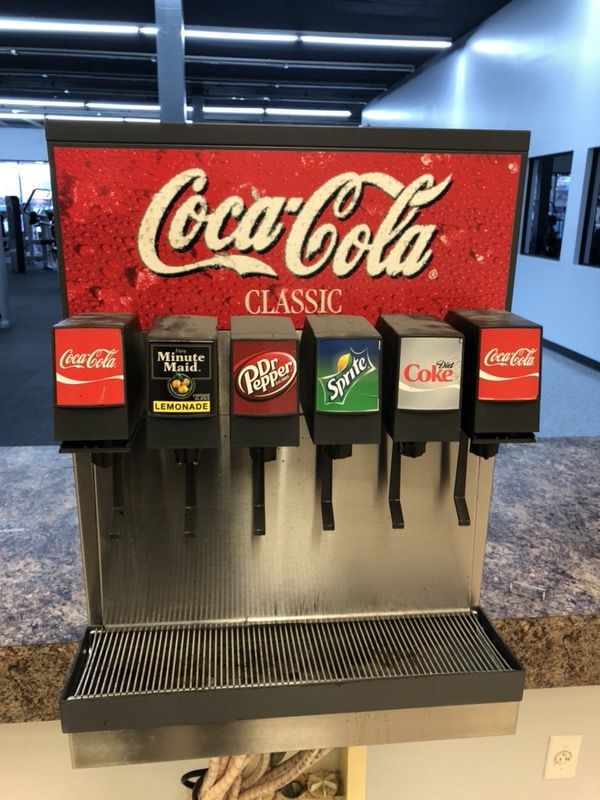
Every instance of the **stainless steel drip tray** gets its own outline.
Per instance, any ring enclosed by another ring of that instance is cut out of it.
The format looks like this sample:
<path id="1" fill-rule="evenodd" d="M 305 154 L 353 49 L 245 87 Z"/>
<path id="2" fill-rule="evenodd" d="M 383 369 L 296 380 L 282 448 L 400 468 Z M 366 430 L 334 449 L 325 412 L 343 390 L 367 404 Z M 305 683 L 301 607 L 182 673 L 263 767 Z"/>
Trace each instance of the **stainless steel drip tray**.
<path id="1" fill-rule="evenodd" d="M 522 668 L 480 608 L 465 611 L 351 618 L 332 618 L 220 626 L 199 624 L 153 627 L 114 628 L 88 627 L 60 701 L 62 729 L 69 733 L 222 723 L 270 718 L 519 701 L 522 696 L 524 678 Z"/>

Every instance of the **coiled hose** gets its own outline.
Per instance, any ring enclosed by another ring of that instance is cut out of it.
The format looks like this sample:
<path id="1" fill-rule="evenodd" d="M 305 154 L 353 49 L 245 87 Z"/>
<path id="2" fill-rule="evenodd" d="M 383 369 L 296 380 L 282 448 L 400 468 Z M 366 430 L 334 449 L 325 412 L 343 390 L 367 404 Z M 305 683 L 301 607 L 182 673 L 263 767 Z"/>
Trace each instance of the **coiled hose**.
<path id="1" fill-rule="evenodd" d="M 242 755 L 210 759 L 208 769 L 186 773 L 181 780 L 183 784 L 192 788 L 192 800 L 267 800 L 275 795 L 277 791 L 293 781 L 328 753 L 329 749 L 317 749 L 289 753 L 283 762 L 270 769 L 270 754 L 263 754 L 258 756 Z M 251 771 L 244 775 L 244 771 L 255 757 L 258 761 Z"/>

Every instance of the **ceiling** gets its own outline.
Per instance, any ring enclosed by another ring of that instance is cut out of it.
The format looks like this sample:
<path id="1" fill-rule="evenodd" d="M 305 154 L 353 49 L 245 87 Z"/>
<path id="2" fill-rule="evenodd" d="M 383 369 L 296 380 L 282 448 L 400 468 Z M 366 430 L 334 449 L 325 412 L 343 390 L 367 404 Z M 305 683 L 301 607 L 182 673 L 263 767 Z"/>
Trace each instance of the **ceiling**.
<path id="1" fill-rule="evenodd" d="M 351 111 L 350 117 L 338 121 L 357 125 L 362 108 L 372 99 L 402 81 L 441 51 L 433 49 L 316 44 L 297 41 L 292 43 L 211 41 L 187 38 L 185 68 L 187 103 L 196 106 L 247 106 Z M 5 104 L 0 111 L 9 111 L 7 100 L 21 99 L 149 104 L 158 104 L 156 37 L 139 33 L 123 34 L 0 32 L 0 96 Z M 286 0 L 220 0 L 211 3 L 183 0 L 185 25 L 302 33 L 326 33 L 397 37 L 443 37 L 455 42 L 505 5 L 510 0 Z M 9 0 L 0 16 L 35 19 L 103 21 L 153 25 L 155 4 L 150 0 L 105 0 L 92 6 L 71 0 L 59 0 L 51 5 L 45 0 Z M 144 117 L 159 115 L 142 110 L 133 113 Z M 120 113 L 83 110 L 85 114 Z M 242 116 L 238 118 L 257 121 L 257 116 Z M 12 120 L 0 119 L 1 124 L 12 125 Z"/>

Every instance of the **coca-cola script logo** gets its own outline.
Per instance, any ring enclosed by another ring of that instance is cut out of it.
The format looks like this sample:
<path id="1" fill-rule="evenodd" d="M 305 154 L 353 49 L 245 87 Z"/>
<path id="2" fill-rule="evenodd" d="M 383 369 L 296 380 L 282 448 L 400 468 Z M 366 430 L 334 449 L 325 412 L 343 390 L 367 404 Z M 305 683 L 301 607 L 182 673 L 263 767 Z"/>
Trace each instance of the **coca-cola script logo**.
<path id="1" fill-rule="evenodd" d="M 287 269 L 296 277 L 309 278 L 329 266 L 337 277 L 348 277 L 363 264 L 369 276 L 416 276 L 426 267 L 432 256 L 431 244 L 437 229 L 435 224 L 419 224 L 419 209 L 432 204 L 441 197 L 451 184 L 451 174 L 437 183 L 432 174 L 422 174 L 405 184 L 385 172 L 346 172 L 335 175 L 313 191 L 308 197 L 256 196 L 248 206 L 240 195 L 227 196 L 211 209 L 205 196 L 210 178 L 202 168 L 191 168 L 176 174 L 154 195 L 143 216 L 138 233 L 138 247 L 141 260 L 152 271 L 161 276 L 182 275 L 209 268 L 228 268 L 243 276 L 279 277 L 274 268 L 256 256 L 270 250 L 284 238 L 284 262 Z M 364 191 L 369 186 L 378 189 L 392 201 L 375 231 L 363 222 L 342 232 L 337 224 L 320 220 L 326 212 L 338 222 L 348 220 L 360 207 Z M 174 253 L 186 252 L 200 242 L 211 253 L 210 257 L 172 266 L 159 253 L 159 240 L 162 235 Z"/>
<path id="2" fill-rule="evenodd" d="M 124 380 L 121 332 L 114 328 L 84 328 L 66 327 L 54 329 L 55 375 L 56 404 L 60 406 L 92 406 L 119 405 L 124 402 Z"/>
<path id="3" fill-rule="evenodd" d="M 233 413 L 245 415 L 284 415 L 297 413 L 298 406 L 297 385 L 297 342 L 293 340 L 270 341 L 234 340 L 232 344 L 232 381 L 231 404 Z"/>
<path id="4" fill-rule="evenodd" d="M 116 359 L 117 349 L 113 349 L 99 348 L 87 353 L 75 353 L 72 348 L 69 348 L 60 355 L 59 362 L 60 369 L 67 369 L 71 368 L 78 369 L 113 369 L 116 365 Z"/>
<path id="5" fill-rule="evenodd" d="M 287 390 L 295 382 L 297 371 L 297 363 L 295 358 L 288 353 L 280 352 L 265 352 L 251 358 L 239 367 L 235 376 L 235 389 L 243 397 L 249 400 L 260 401 L 278 396 Z"/>
<path id="6" fill-rule="evenodd" d="M 478 385 L 478 399 L 485 400 L 512 401 L 535 400 L 539 395 L 540 361 L 540 330 L 536 328 L 511 328 L 509 329 L 484 329 L 481 333 L 479 378 Z"/>

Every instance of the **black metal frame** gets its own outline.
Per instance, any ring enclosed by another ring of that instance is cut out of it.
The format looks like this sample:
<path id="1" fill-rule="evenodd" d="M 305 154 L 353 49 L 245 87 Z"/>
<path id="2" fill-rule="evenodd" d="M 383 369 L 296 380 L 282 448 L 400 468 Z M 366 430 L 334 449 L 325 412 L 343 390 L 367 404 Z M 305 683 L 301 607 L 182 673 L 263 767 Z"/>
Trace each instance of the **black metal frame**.
<path id="1" fill-rule="evenodd" d="M 63 733 L 76 733 L 128 729 L 144 729 L 159 726 L 193 725 L 296 716 L 381 711 L 386 710 L 506 702 L 518 702 L 523 697 L 524 673 L 520 663 L 479 607 L 474 611 L 487 636 L 509 665 L 511 671 L 495 671 L 362 680 L 334 683 L 165 692 L 102 698 L 78 699 L 70 698 L 85 666 L 91 628 L 87 629 L 75 659 L 60 700 L 60 713 Z"/>
<path id="2" fill-rule="evenodd" d="M 330 126 L 247 125 L 200 123 L 195 124 L 165 123 L 154 125 L 139 123 L 74 123 L 48 120 L 45 125 L 50 165 L 53 197 L 58 198 L 54 160 L 54 147 L 75 146 L 117 147 L 121 146 L 183 148 L 198 147 L 250 149 L 298 149 L 362 151 L 472 153 L 516 154 L 523 159 L 515 203 L 515 220 L 509 266 L 505 307 L 511 308 L 515 267 L 519 238 L 518 218 L 523 196 L 526 165 L 530 136 L 528 131 L 381 128 Z M 63 315 L 67 313 L 66 291 L 62 258 L 62 242 L 59 205 L 57 201 L 55 219 Z"/>

